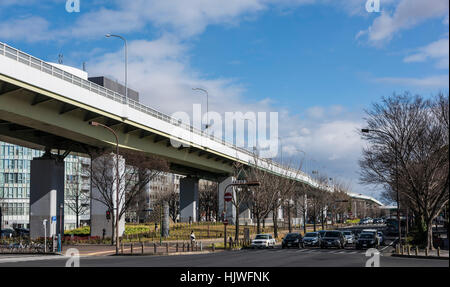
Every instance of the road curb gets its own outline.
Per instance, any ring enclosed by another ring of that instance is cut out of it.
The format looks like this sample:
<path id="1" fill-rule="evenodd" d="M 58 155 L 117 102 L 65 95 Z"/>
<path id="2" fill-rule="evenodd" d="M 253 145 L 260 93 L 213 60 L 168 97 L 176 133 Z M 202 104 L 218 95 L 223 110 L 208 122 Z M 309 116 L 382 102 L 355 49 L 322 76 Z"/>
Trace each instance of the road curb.
<path id="1" fill-rule="evenodd" d="M 107 256 L 168 256 L 187 255 L 207 254 L 212 253 L 218 253 L 222 251 L 216 250 L 215 252 L 209 251 L 205 251 L 185 252 L 181 252 L 167 253 L 163 252 L 159 253 L 143 253 L 145 254 L 140 253 L 130 254 L 131 253 L 121 254 L 112 254 Z"/>
<path id="2" fill-rule="evenodd" d="M 409 258 L 426 259 L 436 259 L 445 260 L 449 260 L 449 257 L 441 257 L 433 256 L 413 255 L 392 254 L 391 256 L 394 257 Z"/>

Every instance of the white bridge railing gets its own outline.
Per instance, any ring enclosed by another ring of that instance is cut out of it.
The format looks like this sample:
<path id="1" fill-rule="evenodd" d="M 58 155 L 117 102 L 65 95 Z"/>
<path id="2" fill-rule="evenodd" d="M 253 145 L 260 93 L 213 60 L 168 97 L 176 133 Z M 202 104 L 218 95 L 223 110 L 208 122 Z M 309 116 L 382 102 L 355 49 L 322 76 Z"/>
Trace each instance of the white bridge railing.
<path id="1" fill-rule="evenodd" d="M 127 101 L 123 95 L 103 87 L 90 81 L 81 78 L 56 67 L 28 54 L 23 52 L 4 43 L 0 42 L 0 55 L 4 56 L 24 64 L 48 74 L 95 93 L 113 100 L 119 103 L 126 104 Z M 128 106 L 131 108 L 166 122 L 182 128 L 190 132 L 210 139 L 247 155 L 253 160 L 254 154 L 250 151 L 239 147 L 222 139 L 217 138 L 189 125 L 179 122 L 179 120 L 131 99 L 128 99 Z M 319 187 L 327 190 L 331 189 L 327 186 L 322 186 L 308 175 L 305 173 L 292 168 L 284 166 L 272 160 L 263 158 L 257 158 L 258 162 L 263 163 L 269 171 L 275 171 L 272 167 L 285 172 L 280 172 L 286 176 L 292 175 L 296 179 L 300 180 L 315 187 Z M 252 165 L 251 159 L 247 164 Z"/>

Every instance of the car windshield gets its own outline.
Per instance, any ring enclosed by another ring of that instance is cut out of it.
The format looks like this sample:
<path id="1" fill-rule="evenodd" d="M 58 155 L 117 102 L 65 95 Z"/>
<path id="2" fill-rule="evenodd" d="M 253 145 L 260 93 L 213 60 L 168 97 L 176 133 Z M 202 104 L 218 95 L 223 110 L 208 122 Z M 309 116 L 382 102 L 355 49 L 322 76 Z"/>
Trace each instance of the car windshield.
<path id="1" fill-rule="evenodd" d="M 339 237 L 339 232 L 326 232 L 324 237 Z"/>
<path id="2" fill-rule="evenodd" d="M 292 234 L 287 234 L 286 236 L 286 240 L 287 239 L 297 238 L 298 236 L 298 234 L 296 233 L 290 233 Z"/>
<path id="3" fill-rule="evenodd" d="M 315 233 L 306 233 L 304 237 L 317 237 L 317 234 Z"/>
<path id="4" fill-rule="evenodd" d="M 362 234 L 361 233 L 360 238 L 367 238 L 365 239 L 369 238 L 373 238 L 373 235 L 368 233 L 364 234 Z"/>
<path id="5" fill-rule="evenodd" d="M 347 235 L 352 235 L 352 232 L 350 231 L 345 231 L 344 234 Z"/>
<path id="6" fill-rule="evenodd" d="M 269 236 L 267 235 L 256 235 L 255 239 L 269 239 Z"/>

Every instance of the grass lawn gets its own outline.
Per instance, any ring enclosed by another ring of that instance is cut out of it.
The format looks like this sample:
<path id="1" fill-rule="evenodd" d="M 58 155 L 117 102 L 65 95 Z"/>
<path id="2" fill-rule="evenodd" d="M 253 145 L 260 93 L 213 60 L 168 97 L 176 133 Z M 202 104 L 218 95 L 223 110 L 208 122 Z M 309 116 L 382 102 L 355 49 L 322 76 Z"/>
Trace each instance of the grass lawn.
<path id="1" fill-rule="evenodd" d="M 202 239 L 212 239 L 223 238 L 224 232 L 224 225 L 220 222 L 200 222 L 190 224 L 186 223 L 174 223 L 170 224 L 170 236 L 162 239 L 165 241 L 170 240 L 185 241 L 189 241 L 191 231 L 194 231 L 197 240 Z M 139 224 L 127 223 L 125 226 L 125 231 L 122 240 L 124 243 L 141 241 L 145 242 L 150 241 L 159 241 L 160 237 L 159 224 L 156 232 L 154 223 L 144 224 Z M 91 227 L 87 226 L 76 229 L 65 231 L 65 235 L 84 236 L 89 236 Z M 256 233 L 256 226 L 246 226 L 240 225 L 239 234 L 240 239 L 244 239 L 244 228 L 250 228 L 250 238 L 253 238 Z M 235 237 L 235 225 L 227 225 L 227 237 Z M 283 228 L 279 227 L 278 232 L 278 239 L 281 240 L 288 232 L 287 228 Z M 261 227 L 261 233 L 273 233 L 273 226 L 267 226 L 264 228 Z M 303 234 L 303 227 L 293 226 L 293 232 L 299 232 Z M 313 231 L 313 225 L 307 225 L 307 232 Z M 321 230 L 321 225 L 316 225 L 317 230 Z M 328 229 L 333 229 L 333 226 L 328 226 Z"/>

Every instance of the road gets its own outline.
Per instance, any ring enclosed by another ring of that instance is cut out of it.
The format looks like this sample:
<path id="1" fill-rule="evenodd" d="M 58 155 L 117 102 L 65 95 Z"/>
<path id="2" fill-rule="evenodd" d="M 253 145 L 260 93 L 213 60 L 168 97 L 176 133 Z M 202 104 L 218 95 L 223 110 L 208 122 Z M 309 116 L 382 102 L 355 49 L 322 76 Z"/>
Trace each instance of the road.
<path id="1" fill-rule="evenodd" d="M 350 249 L 320 249 L 316 248 L 306 249 L 286 249 L 277 248 L 265 250 L 247 250 L 231 251 L 191 255 L 169 256 L 99 256 L 80 257 L 80 267 L 93 267 L 97 266 L 110 267 L 223 267 L 364 267 L 368 257 L 365 256 L 365 251 Z M 50 257 L 41 256 L 31 257 L 28 259 L 17 257 L 8 258 L 4 257 L 0 257 L 0 267 L 64 267 L 68 258 L 54 256 Z M 400 258 L 383 255 L 380 258 L 380 267 L 449 267 L 449 260 L 431 259 Z"/>
<path id="2" fill-rule="evenodd" d="M 173 256 L 159 256 L 155 255 L 143 256 L 109 256 L 103 252 L 89 253 L 94 256 L 86 256 L 82 253 L 80 260 L 80 267 L 94 267 L 98 266 L 111 267 L 364 267 L 368 258 L 365 250 L 356 250 L 353 246 L 349 246 L 344 249 L 323 249 L 317 248 L 295 249 L 281 249 L 279 245 L 273 249 L 243 250 Z M 65 267 L 68 257 L 58 256 L 8 256 L 2 255 L 0 259 L 0 267 Z M 449 261 L 441 259 L 425 259 L 390 257 L 391 246 L 380 246 L 380 267 L 449 267 Z M 357 229 L 376 228 L 383 231 L 384 226 L 356 226 L 350 229 Z M 390 244 L 394 238 L 386 238 L 386 244 Z"/>

